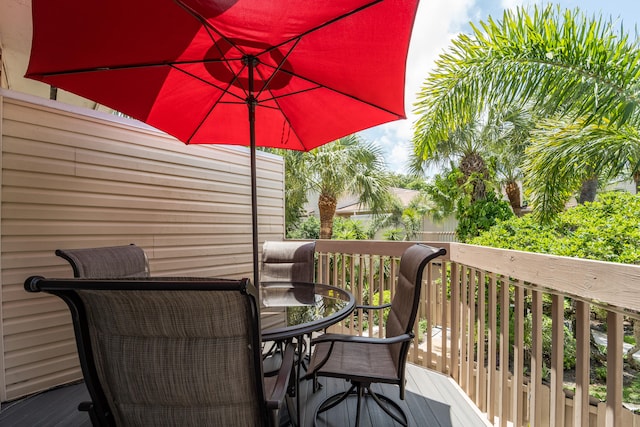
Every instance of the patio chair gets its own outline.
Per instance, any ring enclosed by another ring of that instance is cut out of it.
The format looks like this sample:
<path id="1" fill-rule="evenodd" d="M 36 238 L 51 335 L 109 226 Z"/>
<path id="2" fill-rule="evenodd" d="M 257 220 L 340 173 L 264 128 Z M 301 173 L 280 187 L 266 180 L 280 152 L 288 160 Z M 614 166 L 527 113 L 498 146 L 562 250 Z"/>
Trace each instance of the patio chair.
<path id="1" fill-rule="evenodd" d="M 79 409 L 88 410 L 93 424 L 101 426 L 123 425 L 132 426 L 214 426 L 278 425 L 278 412 L 282 408 L 293 364 L 293 348 L 287 348 L 279 375 L 264 379 L 260 347 L 260 330 L 256 289 L 247 279 L 234 280 L 195 278 L 46 279 L 41 277 L 31 277 L 25 281 L 25 289 L 30 292 L 48 292 L 64 300 L 71 311 L 82 370 L 92 401 L 80 405 Z"/>
<path id="2" fill-rule="evenodd" d="M 342 378 L 351 382 L 351 386 L 346 392 L 333 395 L 324 400 L 316 410 L 314 417 L 314 424 L 319 414 L 334 407 L 351 395 L 357 395 L 356 426 L 359 426 L 362 400 L 364 396 L 369 396 L 389 415 L 400 424 L 407 426 L 407 417 L 397 403 L 382 394 L 376 394 L 371 388 L 371 384 L 376 383 L 398 384 L 400 393 L 400 399 L 404 400 L 405 392 L 405 366 L 409 348 L 414 337 L 413 328 L 416 317 L 424 269 L 431 260 L 446 253 L 444 249 L 436 248 L 421 244 L 417 244 L 408 248 L 401 257 L 397 284 L 392 302 L 386 305 L 360 307 L 366 309 L 382 309 L 390 307 L 385 327 L 385 338 L 377 338 L 335 334 L 326 334 L 312 340 L 313 352 L 307 374 L 315 379 L 319 376 Z"/>
<path id="3" fill-rule="evenodd" d="M 74 277 L 93 278 L 145 277 L 149 277 L 149 266 L 148 259 L 143 249 L 133 244 L 128 245 L 77 249 L 57 249 L 55 252 L 56 255 L 68 261 L 72 266 Z"/>
<path id="4" fill-rule="evenodd" d="M 314 259 L 315 247 L 315 242 L 283 241 L 265 241 L 263 247 L 260 280 L 262 287 L 269 286 L 269 282 L 313 282 L 315 263 Z M 264 329 L 286 325 L 285 308 L 280 308 L 263 309 L 261 318 Z M 273 343 L 264 355 L 266 365 L 270 367 L 269 372 L 273 373 L 273 367 L 279 364 L 279 354 L 282 349 L 279 343 Z M 271 356 L 276 358 L 266 359 Z"/>
<path id="5" fill-rule="evenodd" d="M 277 241 L 265 241 L 263 247 L 261 273 L 260 277 L 261 285 L 266 282 L 279 281 L 288 281 L 313 282 L 314 270 L 314 262 L 315 242 Z"/>

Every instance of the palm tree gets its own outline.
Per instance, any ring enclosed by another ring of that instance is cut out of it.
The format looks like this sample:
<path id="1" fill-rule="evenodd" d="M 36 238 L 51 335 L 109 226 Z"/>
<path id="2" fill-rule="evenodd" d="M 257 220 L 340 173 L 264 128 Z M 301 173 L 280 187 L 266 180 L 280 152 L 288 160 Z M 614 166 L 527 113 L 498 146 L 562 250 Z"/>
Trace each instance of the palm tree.
<path id="1" fill-rule="evenodd" d="M 333 221 L 339 197 L 350 194 L 357 195 L 360 203 L 368 205 L 373 213 L 377 214 L 383 211 L 389 199 L 390 195 L 388 191 L 390 180 L 382 155 L 381 151 L 378 147 L 364 141 L 354 134 L 322 146 L 303 154 L 304 160 L 294 165 L 295 169 L 291 169 L 291 174 L 302 177 L 292 184 L 304 185 L 306 191 L 315 191 L 319 194 L 318 205 L 321 225 L 320 238 L 325 239 L 330 239 L 333 231 Z"/>
<path id="2" fill-rule="evenodd" d="M 417 153 L 430 153 L 454 130 L 470 122 L 493 106 L 525 105 L 539 117 L 576 121 L 584 126 L 594 124 L 600 127 L 615 129 L 625 126 L 636 128 L 640 125 L 640 52 L 637 39 L 629 37 L 622 27 L 618 30 L 612 21 L 594 17 L 588 18 L 577 9 L 563 11 L 558 7 L 548 6 L 544 8 L 534 7 L 531 14 L 523 8 L 505 12 L 501 21 L 490 19 L 473 27 L 472 35 L 463 34 L 453 41 L 453 45 L 436 63 L 436 68 L 425 82 L 418 98 L 416 134 L 414 141 Z M 537 203 L 558 196 L 544 192 L 554 190 L 553 184 L 534 189 L 539 193 L 532 201 L 535 209 L 544 208 L 549 205 Z M 601 173 L 597 168 L 582 180 L 591 181 Z M 569 148 L 559 158 L 568 161 L 575 151 Z M 602 167 L 618 160 L 615 155 L 598 163 Z M 544 177 L 529 177 L 529 182 L 544 182 Z M 528 172 L 534 173 L 541 170 L 529 167 Z M 606 149 L 603 153 L 615 153 L 620 151 Z M 532 155 L 539 151 L 533 150 L 527 154 Z M 612 138 L 609 142 L 620 141 Z"/>
<path id="3" fill-rule="evenodd" d="M 531 114 L 530 109 L 517 105 L 499 110 L 493 108 L 490 112 L 491 120 L 497 128 L 496 139 L 490 143 L 489 149 L 495 157 L 496 172 L 501 184 L 504 185 L 505 191 L 512 209 L 516 215 L 521 216 L 521 193 L 519 183 L 523 179 L 522 166 L 525 156 L 525 150 L 529 142 L 531 132 L 535 125 L 535 121 Z"/>
<path id="4" fill-rule="evenodd" d="M 524 167 L 528 187 L 537 189 L 532 195 L 532 202 L 539 207 L 538 213 L 543 220 L 549 220 L 551 215 L 560 211 L 575 188 L 582 187 L 580 202 L 593 201 L 594 194 L 586 194 L 585 182 L 596 185 L 599 180 L 609 180 L 624 175 L 633 177 L 637 174 L 640 161 L 640 128 L 634 126 L 622 125 L 618 127 L 608 126 L 604 118 L 601 124 L 592 123 L 587 124 L 580 120 L 572 121 L 557 119 L 547 119 L 540 122 L 538 127 L 532 134 L 532 144 L 527 148 L 528 155 Z"/>
<path id="5" fill-rule="evenodd" d="M 461 186 L 468 182 L 471 187 L 470 192 L 472 202 L 485 198 L 485 181 L 489 179 L 490 172 L 485 159 L 487 155 L 487 133 L 491 132 L 488 126 L 483 126 L 481 120 L 477 118 L 470 122 L 459 125 L 453 129 L 442 139 L 431 145 L 421 145 L 417 144 L 410 158 L 410 170 L 416 174 L 424 173 L 428 166 L 436 165 L 442 167 L 453 162 L 462 173 Z M 416 130 L 416 135 L 421 134 L 422 128 L 418 126 Z M 418 140 L 417 135 L 414 141 Z"/>

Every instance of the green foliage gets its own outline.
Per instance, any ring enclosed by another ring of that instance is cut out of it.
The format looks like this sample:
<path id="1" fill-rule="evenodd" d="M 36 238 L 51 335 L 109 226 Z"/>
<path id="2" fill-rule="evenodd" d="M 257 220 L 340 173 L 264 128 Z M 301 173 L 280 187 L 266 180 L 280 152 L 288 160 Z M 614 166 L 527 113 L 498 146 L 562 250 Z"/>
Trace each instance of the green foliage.
<path id="1" fill-rule="evenodd" d="M 440 174 L 436 175 L 432 183 L 427 186 L 426 193 L 433 202 L 435 207 L 428 212 L 435 221 L 441 221 L 455 212 L 457 202 L 463 193 L 458 183 L 463 177 L 462 173 L 459 169 L 455 168 Z"/>
<path id="2" fill-rule="evenodd" d="M 462 199 L 458 204 L 458 209 L 456 215 L 458 222 L 458 226 L 456 230 L 457 235 L 460 241 L 465 242 L 479 235 L 501 221 L 505 221 L 514 216 L 509 203 L 503 200 L 499 200 L 494 192 L 489 192 L 485 199 L 471 203 L 466 199 Z"/>
<path id="3" fill-rule="evenodd" d="M 623 401 L 636 404 L 640 403 L 640 378 L 636 377 L 631 382 L 628 387 L 623 388 Z"/>
<path id="4" fill-rule="evenodd" d="M 379 292 L 374 292 L 372 304 L 374 306 L 387 304 L 391 302 L 390 294 L 390 290 L 383 290 L 383 300 L 380 304 L 380 296 Z M 390 308 L 382 309 L 383 313 L 383 321 L 385 325 L 386 323 L 390 309 Z M 380 310 L 374 310 L 374 324 L 379 326 L 379 314 Z"/>
<path id="5" fill-rule="evenodd" d="M 333 225 L 333 238 L 341 240 L 365 240 L 371 238 L 361 221 L 342 218 L 334 218 Z M 288 231 L 287 236 L 288 239 L 320 239 L 320 222 L 317 217 L 311 216 L 299 222 L 296 227 Z"/>
<path id="6" fill-rule="evenodd" d="M 403 236 L 404 234 L 402 229 L 400 228 L 395 228 L 387 230 L 383 233 L 383 236 L 384 240 L 397 241 L 401 241 L 403 240 Z"/>
<path id="7" fill-rule="evenodd" d="M 423 147 L 433 146 L 459 124 L 470 121 L 483 105 L 507 105 L 531 103 L 535 108 L 547 115 L 568 110 L 573 117 L 587 116 L 593 122 L 606 115 L 614 125 L 638 120 L 637 76 L 640 69 L 640 52 L 637 48 L 637 39 L 624 32 L 622 26 L 618 28 L 615 20 L 597 16 L 589 16 L 579 10 L 563 10 L 556 6 L 507 9 L 500 20 L 490 18 L 473 26 L 472 34 L 460 34 L 445 53 L 441 55 L 419 94 L 416 112 L 419 118 L 416 124 L 416 140 Z"/>
<path id="8" fill-rule="evenodd" d="M 332 239 L 345 240 L 365 240 L 369 238 L 368 234 L 365 230 L 365 228 L 361 221 L 355 220 L 348 218 L 334 218 L 333 225 L 333 232 Z"/>
<path id="9" fill-rule="evenodd" d="M 420 176 L 400 174 L 401 173 L 391 173 L 390 178 L 390 185 L 394 187 L 415 190 L 424 191 L 427 187 L 427 183 L 424 178 Z"/>
<path id="10" fill-rule="evenodd" d="M 502 248 L 567 256 L 571 256 L 606 261 L 633 264 L 640 264 L 640 196 L 622 192 L 601 193 L 595 202 L 577 206 L 562 213 L 550 224 L 542 225 L 529 216 L 507 220 L 498 224 L 478 237 L 469 241 L 469 243 Z"/>
<path id="11" fill-rule="evenodd" d="M 474 25 L 470 34 L 460 34 L 440 57 L 419 93 L 415 111 L 418 116 L 413 140 L 416 153 L 438 153 L 442 144 L 454 131 L 480 117 L 491 117 L 491 110 L 524 107 L 532 121 L 513 127 L 533 131 L 510 135 L 507 146 L 524 145 L 528 147 L 523 159 L 519 158 L 522 150 L 515 150 L 516 157 L 507 156 L 509 167 L 505 168 L 505 157 L 497 153 L 497 166 L 503 176 L 517 177 L 521 168 L 525 177 L 524 184 L 530 204 L 541 220 L 548 221 L 561 211 L 569 197 L 578 190 L 585 179 L 598 177 L 603 180 L 622 173 L 628 176 L 638 172 L 640 161 L 640 115 L 638 111 L 640 93 L 637 76 L 640 72 L 640 46 L 637 34 L 629 33 L 618 20 L 597 15 L 590 16 L 577 9 L 571 10 L 549 5 L 544 7 L 516 8 L 505 11 L 501 19 L 489 18 Z"/>
<path id="12" fill-rule="evenodd" d="M 427 330 L 428 323 L 426 318 L 420 318 L 418 322 L 418 338 L 420 343 L 424 342 L 424 336 Z"/>
<path id="13" fill-rule="evenodd" d="M 320 239 L 320 222 L 318 218 L 311 216 L 296 224 L 296 227 L 287 230 L 287 239 Z"/>
<path id="14" fill-rule="evenodd" d="M 551 318 L 547 316 L 543 316 L 542 321 L 542 344 L 543 364 L 546 372 L 550 372 L 549 370 L 551 362 L 552 348 L 553 343 L 552 338 L 552 322 Z M 576 359 L 576 340 L 567 325 L 564 325 L 564 342 L 563 349 L 564 353 L 563 362 L 564 369 L 569 370 L 575 367 Z M 525 351 L 531 352 L 532 346 L 532 316 L 530 313 L 525 317 L 524 328 L 524 339 Z"/>

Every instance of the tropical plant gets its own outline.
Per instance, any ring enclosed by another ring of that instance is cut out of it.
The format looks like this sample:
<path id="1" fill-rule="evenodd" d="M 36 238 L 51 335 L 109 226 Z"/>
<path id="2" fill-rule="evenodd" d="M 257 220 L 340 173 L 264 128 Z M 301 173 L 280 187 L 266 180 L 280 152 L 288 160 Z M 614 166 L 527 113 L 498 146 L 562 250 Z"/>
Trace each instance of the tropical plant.
<path id="1" fill-rule="evenodd" d="M 536 189 L 530 195 L 533 204 L 539 208 L 536 213 L 542 220 L 547 221 L 563 209 L 566 201 L 578 187 L 582 190 L 578 202 L 594 201 L 598 180 L 607 181 L 622 175 L 633 178 L 638 175 L 638 166 L 640 162 L 640 128 L 628 125 L 613 127 L 607 125 L 607 119 L 602 119 L 602 123 L 586 123 L 581 119 L 571 121 L 564 119 L 547 119 L 540 122 L 537 129 L 532 132 L 532 143 L 528 148 L 528 156 L 524 166 L 527 188 Z M 582 185 L 589 182 L 590 186 Z"/>
<path id="2" fill-rule="evenodd" d="M 640 104 L 640 56 L 637 37 L 630 37 L 621 25 L 619 29 L 612 20 L 586 16 L 578 10 L 562 10 L 555 5 L 542 8 L 506 10 L 500 22 L 491 18 L 472 26 L 472 34 L 462 34 L 453 41 L 453 46 L 441 56 L 419 93 L 416 111 L 419 115 L 414 143 L 418 153 L 435 152 L 438 145 L 460 126 L 470 123 L 487 112 L 488 108 L 503 108 L 515 105 L 524 106 L 532 112 L 534 117 L 575 122 L 583 126 L 594 125 L 614 132 L 626 126 L 637 129 L 640 122 L 638 111 Z M 557 188 L 552 185 L 545 185 L 539 188 L 531 188 L 536 195 L 532 200 L 536 212 L 554 205 L 544 202 L 551 197 L 567 196 L 562 187 L 557 195 L 549 194 Z M 602 170 L 593 169 L 581 175 L 581 181 L 594 186 Z M 570 161 L 575 152 L 575 146 L 560 150 L 557 162 Z M 618 159 L 615 155 L 611 158 L 602 157 L 599 163 L 607 174 Z M 551 174 L 546 171 L 539 177 L 527 176 L 530 183 L 544 182 Z M 630 164 L 632 173 L 637 170 L 637 159 L 628 159 Z M 541 173 L 543 169 L 529 166 L 527 174 Z M 622 139 L 612 137 L 606 144 L 614 144 Z M 543 151 L 534 148 L 527 155 L 532 156 Z M 606 149 L 603 153 L 621 151 Z"/>
<path id="3" fill-rule="evenodd" d="M 468 198 L 461 199 L 458 203 L 456 218 L 458 219 L 458 225 L 456 231 L 457 237 L 461 242 L 465 242 L 479 235 L 483 232 L 488 230 L 497 223 L 504 221 L 514 216 L 509 204 L 506 201 L 498 199 L 494 192 L 490 192 L 484 199 L 471 203 Z"/>
<path id="4" fill-rule="evenodd" d="M 584 258 L 604 261 L 634 264 L 640 264 L 640 229 L 637 222 L 640 217 L 640 195 L 632 195 L 626 192 L 607 192 L 598 194 L 596 201 L 577 206 L 559 214 L 551 223 L 541 224 L 528 215 L 521 218 L 515 218 L 499 223 L 469 243 L 501 248 Z"/>
<path id="5" fill-rule="evenodd" d="M 369 238 L 370 236 L 361 221 L 350 219 L 352 218 L 333 218 L 333 233 L 331 237 L 334 239 L 343 240 L 364 240 Z"/>
<path id="6" fill-rule="evenodd" d="M 493 129 L 477 117 L 473 121 L 459 124 L 448 132 L 445 138 L 432 145 L 422 144 L 419 135 L 422 131 L 420 127 L 416 127 L 416 133 L 414 150 L 410 158 L 410 168 L 414 174 L 424 173 L 428 166 L 444 166 L 448 164 L 454 164 L 462 173 L 460 183 L 469 181 L 472 176 L 478 177 L 473 182 L 469 194 L 473 201 L 484 199 L 486 192 L 486 182 L 490 176 L 489 168 L 485 159 L 488 155 L 487 148 L 487 142 L 490 138 L 489 134 Z"/>
<path id="7" fill-rule="evenodd" d="M 309 216 L 303 220 L 297 222 L 295 226 L 287 229 L 287 238 L 292 239 L 319 239 L 320 235 L 320 224 L 319 219 L 313 216 Z"/>
<path id="8" fill-rule="evenodd" d="M 306 178 L 306 174 L 299 172 L 304 170 L 305 153 L 300 151 L 270 148 L 260 148 L 261 150 L 279 155 L 283 157 L 285 166 L 285 225 L 286 235 L 290 237 L 297 234 L 301 225 L 301 220 L 306 213 L 304 207 L 308 200 L 308 186 Z M 309 238 L 319 238 L 319 236 Z M 296 237 L 299 238 L 306 238 L 308 237 Z"/>
<path id="9" fill-rule="evenodd" d="M 351 135 L 312 150 L 305 155 L 304 161 L 297 165 L 302 169 L 295 171 L 299 175 L 305 174 L 306 189 L 319 193 L 318 205 L 321 225 L 320 238 L 325 239 L 330 239 L 332 235 L 334 217 L 338 199 L 342 196 L 350 194 L 357 195 L 361 204 L 366 204 L 371 210 L 374 215 L 382 212 L 387 205 L 389 198 L 389 176 L 387 172 L 380 148 L 364 141 L 357 136 Z"/>
<path id="10" fill-rule="evenodd" d="M 421 228 L 423 219 L 430 210 L 433 205 L 426 192 L 421 192 L 409 202 L 408 206 L 404 206 L 398 197 L 394 197 L 389 201 L 386 209 L 386 213 L 380 215 L 373 219 L 369 225 L 369 234 L 373 237 L 380 230 L 392 227 L 384 232 L 383 235 L 386 240 L 403 240 L 408 241 L 416 239 Z"/>

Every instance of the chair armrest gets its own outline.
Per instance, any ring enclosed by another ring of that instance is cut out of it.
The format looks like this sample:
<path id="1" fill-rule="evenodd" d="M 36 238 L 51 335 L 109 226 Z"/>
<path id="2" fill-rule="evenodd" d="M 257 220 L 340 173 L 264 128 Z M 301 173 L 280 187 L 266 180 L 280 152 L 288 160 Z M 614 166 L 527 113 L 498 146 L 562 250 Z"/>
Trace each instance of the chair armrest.
<path id="1" fill-rule="evenodd" d="M 391 344 L 408 341 L 414 338 L 415 334 L 403 334 L 388 338 L 365 337 L 339 334 L 325 334 L 311 340 L 311 345 L 326 342 L 350 342 L 355 343 L 378 344 Z"/>
<path id="2" fill-rule="evenodd" d="M 385 303 L 387 304 L 379 305 L 359 305 L 355 306 L 355 309 L 382 309 L 389 308 L 391 307 L 391 303 Z"/>
<path id="3" fill-rule="evenodd" d="M 288 387 L 290 376 L 293 370 L 294 354 L 294 347 L 292 344 L 288 344 L 285 349 L 282 359 L 281 367 L 278 372 L 275 385 L 270 395 L 266 397 L 267 409 L 274 410 L 279 408 L 284 400 Z"/>

